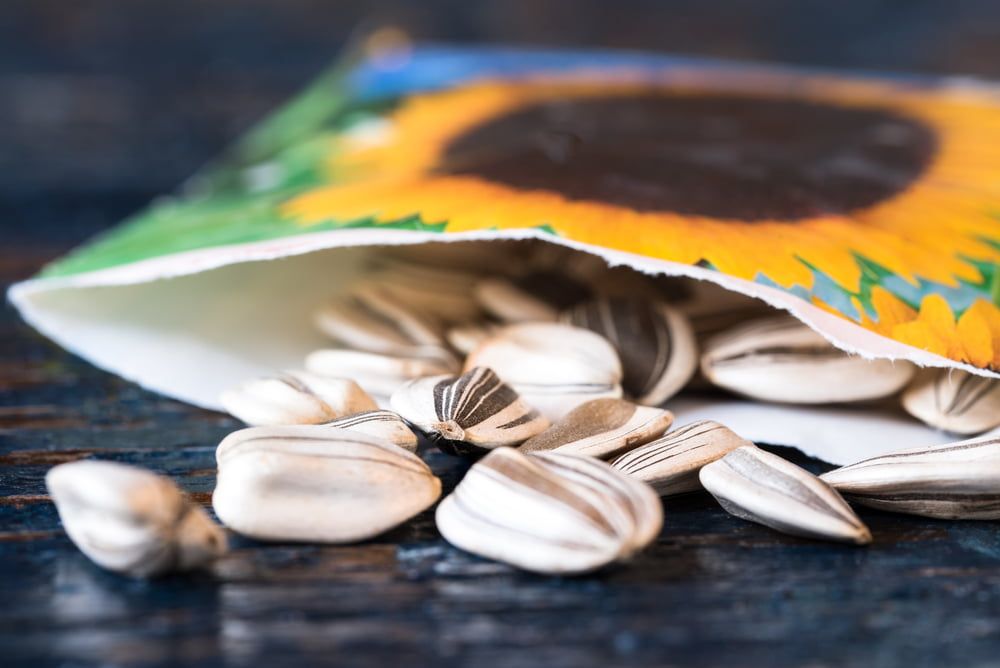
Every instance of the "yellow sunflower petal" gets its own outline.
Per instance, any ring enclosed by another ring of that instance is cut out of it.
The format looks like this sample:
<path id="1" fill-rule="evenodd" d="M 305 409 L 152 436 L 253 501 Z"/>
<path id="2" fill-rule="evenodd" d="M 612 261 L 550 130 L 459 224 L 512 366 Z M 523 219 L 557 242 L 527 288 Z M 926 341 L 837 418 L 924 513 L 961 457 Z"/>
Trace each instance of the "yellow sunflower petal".
<path id="1" fill-rule="evenodd" d="M 961 332 L 963 327 L 976 333 L 967 335 L 977 340 L 978 345 L 966 344 L 967 350 L 971 347 L 970 356 L 972 363 L 978 366 L 990 366 L 994 369 L 1000 369 L 1000 307 L 984 299 L 975 301 L 965 312 L 959 320 L 958 327 Z M 989 345 L 987 346 L 984 338 L 983 329 L 989 334 Z M 992 356 L 987 360 L 988 351 L 992 351 Z"/>
<path id="2" fill-rule="evenodd" d="M 993 335 L 987 321 L 980 312 L 969 309 L 958 320 L 956 329 L 964 352 L 964 357 L 971 363 L 977 366 L 984 367 L 991 365 L 995 357 L 995 352 L 993 344 Z"/>
<path id="3" fill-rule="evenodd" d="M 898 325 L 892 329 L 894 337 L 903 342 L 943 356 L 962 361 L 967 361 L 964 350 L 959 340 L 953 312 L 942 296 L 936 294 L 925 297 L 921 304 L 920 311 L 915 321 Z"/>

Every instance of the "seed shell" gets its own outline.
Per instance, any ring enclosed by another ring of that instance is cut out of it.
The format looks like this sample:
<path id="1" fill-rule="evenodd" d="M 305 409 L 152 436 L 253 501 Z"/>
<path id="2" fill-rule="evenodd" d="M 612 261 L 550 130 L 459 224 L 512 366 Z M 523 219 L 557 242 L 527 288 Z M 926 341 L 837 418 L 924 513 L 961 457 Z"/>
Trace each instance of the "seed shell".
<path id="1" fill-rule="evenodd" d="M 529 455 L 540 461 L 546 469 L 597 494 L 609 496 L 613 502 L 608 505 L 608 517 L 613 520 L 620 534 L 627 537 L 618 558 L 625 559 L 642 549 L 655 539 L 662 527 L 663 517 L 662 505 L 650 486 L 619 473 L 605 463 L 591 458 L 564 452 L 546 451 Z"/>
<path id="2" fill-rule="evenodd" d="M 46 485 L 59 514 L 63 526 L 73 543 L 88 557 L 103 568 L 137 577 L 151 577 L 175 571 L 185 571 L 203 566 L 227 551 L 227 542 L 223 530 L 214 524 L 202 508 L 188 500 L 171 480 L 147 470 L 113 462 L 93 461 L 78 461 L 55 466 L 46 474 Z"/>
<path id="3" fill-rule="evenodd" d="M 466 277 L 459 278 L 452 272 L 444 272 L 440 270 L 431 270 L 429 275 L 426 267 L 422 272 L 392 270 L 379 273 L 367 279 L 362 285 L 376 285 L 391 295 L 399 302 L 428 317 L 446 324 L 451 324 L 472 320 L 482 315 L 480 308 L 472 293 L 471 287 L 473 279 Z"/>
<path id="4" fill-rule="evenodd" d="M 430 506 L 440 496 L 440 481 L 417 456 L 387 441 L 354 431 L 322 425 L 298 425 L 294 426 L 249 428 L 230 434 L 217 448 L 218 477 L 212 503 L 221 521 L 236 532 L 261 540 L 347 543 L 365 540 L 397 526 Z"/>
<path id="5" fill-rule="evenodd" d="M 352 380 L 336 378 L 328 378 L 301 371 L 291 371 L 279 377 L 254 379 L 224 392 L 220 397 L 220 401 L 227 411 L 249 425 L 314 424 L 328 421 L 340 417 L 378 408 L 374 400 Z"/>
<path id="6" fill-rule="evenodd" d="M 451 356 L 443 344 L 443 333 L 433 337 L 427 332 L 421 337 L 413 333 L 422 327 L 415 324 L 420 319 L 415 315 L 410 320 L 390 317 L 353 298 L 344 298 L 330 302 L 316 312 L 314 317 L 317 327 L 329 337 L 349 348 L 376 353 L 406 357 L 418 357 L 447 358 Z"/>
<path id="7" fill-rule="evenodd" d="M 960 435 L 974 435 L 1000 426 L 1000 381 L 975 375 L 958 369 L 944 369 L 930 371 L 922 375 L 902 394 L 902 405 L 907 412 L 931 426 Z"/>
<path id="8" fill-rule="evenodd" d="M 388 410 L 373 410 L 346 416 L 323 424 L 323 426 L 345 429 L 385 440 L 411 452 L 416 452 L 418 445 L 418 440 L 415 434 L 401 417 L 395 412 Z"/>
<path id="9" fill-rule="evenodd" d="M 370 283 L 362 283 L 352 289 L 351 294 L 357 302 L 371 313 L 394 326 L 409 341 L 419 346 L 444 346 L 444 328 L 440 321 L 426 316 L 406 305 L 401 298 L 391 292 L 384 284 Z"/>
<path id="10" fill-rule="evenodd" d="M 644 405 L 659 405 L 679 391 L 691 378 L 698 366 L 697 345 L 688 319 L 679 311 L 661 302 L 624 298 L 605 298 L 582 303 L 562 313 L 561 321 L 599 333 L 612 344 L 621 360 L 623 371 L 622 385 L 627 395 Z"/>
<path id="11" fill-rule="evenodd" d="M 461 549 L 535 572 L 561 574 L 589 572 L 619 559 L 625 559 L 644 547 L 657 535 L 662 524 L 662 509 L 654 493 L 643 485 L 615 472 L 602 462 L 588 458 L 550 453 L 533 456 L 500 447 L 472 467 L 455 491 L 440 504 L 436 513 L 437 525 L 445 539 Z"/>
<path id="12" fill-rule="evenodd" d="M 610 463 L 612 467 L 651 485 L 662 496 L 681 494 L 702 489 L 698 472 L 706 465 L 723 457 L 737 448 L 754 444 L 719 423 L 707 420 L 702 420 L 681 427 L 651 442 L 626 452 Z"/>
<path id="13" fill-rule="evenodd" d="M 721 459 L 707 465 L 700 470 L 701 483 L 731 515 L 793 535 L 851 543 L 860 545 L 872 542 L 870 532 L 839 494 L 825 482 L 803 469 L 777 456 L 752 446 L 744 446 L 734 450 Z"/>
<path id="14" fill-rule="evenodd" d="M 489 368 L 475 367 L 460 376 L 440 376 L 418 379 L 403 386 L 392 395 L 390 402 L 392 408 L 408 422 L 427 434 L 442 450 L 450 454 L 478 454 L 502 446 L 516 446 L 549 427 L 549 421 L 521 399 L 518 394 Z"/>
<path id="15" fill-rule="evenodd" d="M 782 316 L 752 322 L 712 338 L 706 343 L 701 360 L 702 373 L 715 385 L 742 395 L 760 400 L 804 404 L 863 401 L 887 396 L 900 390 L 914 374 L 914 366 L 907 362 L 886 360 L 869 360 L 840 351 L 807 326 L 790 316 Z"/>
<path id="16" fill-rule="evenodd" d="M 551 421 L 561 420 L 569 413 L 582 405 L 593 401 L 605 399 L 619 399 L 624 395 L 621 386 L 617 384 L 540 384 L 520 383 L 511 385 L 520 395 L 522 399 Z"/>
<path id="17" fill-rule="evenodd" d="M 551 451 L 584 455 L 605 459 L 648 442 L 662 435 L 673 421 L 673 414 L 663 409 L 635 405 L 630 402 L 617 399 L 598 399 L 579 405 L 547 430 L 525 442 L 520 448 L 521 452 Z"/>
<path id="18" fill-rule="evenodd" d="M 490 367 L 550 420 L 557 420 L 582 403 L 599 398 L 616 398 L 621 396 L 620 382 L 622 375 L 621 364 L 613 347 L 602 337 L 588 330 L 559 323 L 527 323 L 504 327 L 470 354 L 466 360 L 466 368 L 477 366 Z"/>
<path id="19" fill-rule="evenodd" d="M 324 377 L 352 379 L 367 392 L 378 397 L 388 397 L 403 384 L 416 378 L 453 373 L 458 370 L 458 361 L 452 358 L 406 357 L 346 349 L 324 349 L 311 352 L 305 360 L 305 366 L 308 371 Z"/>
<path id="20" fill-rule="evenodd" d="M 484 279 L 476 284 L 475 295 L 483 310 L 498 319 L 508 323 L 531 322 L 550 322 L 556 320 L 561 309 L 571 306 L 589 297 L 590 293 L 586 286 L 561 272 L 549 271 L 534 271 L 514 279 L 493 278 Z"/>
<path id="21" fill-rule="evenodd" d="M 446 334 L 446 338 L 451 347 L 463 355 L 469 354 L 496 333 L 498 326 L 488 322 L 458 325 L 449 329 Z"/>
<path id="22" fill-rule="evenodd" d="M 1000 520 L 1000 436 L 986 436 L 954 443 L 907 450 L 861 461 L 824 474 L 821 478 L 853 502 L 887 511 L 947 519 Z"/>

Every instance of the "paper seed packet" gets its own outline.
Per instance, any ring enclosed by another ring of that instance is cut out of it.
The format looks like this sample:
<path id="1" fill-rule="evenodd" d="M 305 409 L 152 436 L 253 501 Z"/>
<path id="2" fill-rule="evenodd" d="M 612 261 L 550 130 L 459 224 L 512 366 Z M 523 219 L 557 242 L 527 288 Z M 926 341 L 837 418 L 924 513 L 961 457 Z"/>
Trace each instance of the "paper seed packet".
<path id="1" fill-rule="evenodd" d="M 419 48 L 397 43 L 344 59 L 194 178 L 176 195 L 153 205 L 11 288 L 10 298 L 28 322 L 57 342 L 95 364 L 155 391 L 198 405 L 217 409 L 220 390 L 248 378 L 299 365 L 310 350 L 330 344 L 312 325 L 311 313 L 388 245 L 531 238 L 567 246 L 640 271 L 706 281 L 788 311 L 847 352 L 1000 376 L 1000 88 L 949 79 L 884 78 L 629 53 Z M 838 464 L 889 450 L 955 440 L 885 406 L 794 407 L 697 396 L 668 403 L 681 421 L 710 416 L 753 440 L 791 445 Z"/>

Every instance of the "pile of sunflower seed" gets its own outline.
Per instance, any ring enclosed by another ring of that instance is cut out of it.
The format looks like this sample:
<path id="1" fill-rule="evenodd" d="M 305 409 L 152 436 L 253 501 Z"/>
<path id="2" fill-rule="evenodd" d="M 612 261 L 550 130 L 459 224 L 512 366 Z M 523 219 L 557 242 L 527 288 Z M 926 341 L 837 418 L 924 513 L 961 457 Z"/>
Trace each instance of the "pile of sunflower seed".
<path id="1" fill-rule="evenodd" d="M 212 504 L 219 519 L 232 531 L 260 540 L 347 543 L 366 540 L 405 522 L 438 502 L 442 483 L 418 455 L 419 433 L 447 454 L 475 459 L 464 478 L 436 508 L 436 523 L 445 540 L 468 552 L 540 573 L 583 573 L 629 558 L 654 541 L 664 523 L 660 498 L 705 489 L 732 515 L 794 535 L 858 544 L 870 543 L 873 536 L 848 503 L 937 518 L 1000 519 L 1000 438 L 984 437 L 868 459 L 817 477 L 710 420 L 676 426 L 668 402 L 681 390 L 712 388 L 765 402 L 812 404 L 890 400 L 927 425 L 968 437 L 1000 426 L 1000 383 L 960 371 L 918 371 L 911 364 L 849 356 L 791 316 L 776 316 L 762 304 L 704 284 L 651 277 L 558 247 L 525 241 L 385 249 L 369 272 L 316 312 L 315 325 L 332 339 L 330 347 L 310 353 L 300 369 L 253 380 L 223 393 L 221 403 L 249 426 L 224 438 L 216 453 L 218 476 Z M 226 552 L 225 534 L 167 478 L 119 464 L 85 461 L 57 466 L 46 480 L 69 536 L 90 558 L 105 567 L 141 577 L 202 566 Z"/>

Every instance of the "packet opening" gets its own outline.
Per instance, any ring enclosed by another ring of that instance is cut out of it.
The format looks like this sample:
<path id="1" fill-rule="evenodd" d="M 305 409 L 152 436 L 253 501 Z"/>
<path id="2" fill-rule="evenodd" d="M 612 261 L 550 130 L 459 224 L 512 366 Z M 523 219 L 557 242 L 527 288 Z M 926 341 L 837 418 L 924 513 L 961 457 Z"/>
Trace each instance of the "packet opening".
<path id="1" fill-rule="evenodd" d="M 10 296 L 30 323 L 64 346 L 102 368 L 132 380 L 146 388 L 206 408 L 218 410 L 220 392 L 247 379 L 302 366 L 305 355 L 317 349 L 337 346 L 314 325 L 314 311 L 374 268 L 415 258 L 438 269 L 504 272 L 502 248 L 555 257 L 553 267 L 580 272 L 599 271 L 613 259 L 538 240 L 494 240 L 328 248 L 266 260 L 239 262 L 193 273 L 118 285 L 47 284 L 44 280 L 23 284 Z M 677 424 L 708 418 L 724 423 L 751 440 L 795 447 L 833 463 L 844 463 L 896 449 L 948 442 L 954 438 L 923 426 L 899 410 L 897 401 L 821 407 L 758 403 L 707 389 L 697 381 L 665 404 L 677 415 Z M 764 294 L 756 298 L 690 275 L 700 270 L 689 266 L 673 272 L 649 266 L 640 271 L 631 260 L 612 269 L 621 297 L 645 284 L 681 308 L 691 319 L 700 340 L 744 321 L 781 312 Z M 812 309 L 825 336 L 846 322 L 788 296 L 788 304 Z M 888 356 L 884 349 L 864 351 L 870 356 Z M 884 339 L 878 343 L 891 347 L 900 345 Z M 491 255 L 500 261 L 488 267 Z M 458 261 L 467 253 L 470 263 Z M 856 327 L 861 334 L 880 338 Z"/>

